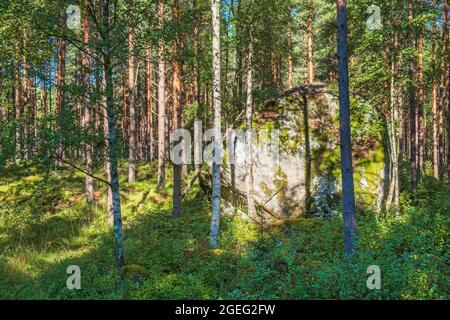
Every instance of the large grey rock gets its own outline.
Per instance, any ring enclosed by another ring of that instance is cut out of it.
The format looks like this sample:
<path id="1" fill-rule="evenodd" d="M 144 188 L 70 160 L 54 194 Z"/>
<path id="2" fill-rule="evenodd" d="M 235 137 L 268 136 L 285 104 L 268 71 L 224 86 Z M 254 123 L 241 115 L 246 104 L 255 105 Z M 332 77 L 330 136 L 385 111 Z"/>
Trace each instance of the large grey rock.
<path id="1" fill-rule="evenodd" d="M 321 85 L 298 87 L 283 94 L 280 98 L 270 101 L 257 111 L 255 117 L 254 126 L 256 131 L 263 129 L 280 129 L 279 162 L 273 162 L 273 155 L 277 148 L 259 148 L 261 141 L 267 141 L 267 137 L 255 142 L 253 149 L 256 151 L 253 157 L 254 193 L 255 201 L 260 211 L 265 212 L 267 216 L 275 219 L 294 218 L 310 213 L 323 217 L 332 214 L 339 204 L 340 185 L 339 180 L 340 167 L 339 156 L 338 98 Z M 225 200 L 231 203 L 236 207 L 245 208 L 246 183 L 245 152 L 245 141 L 236 138 L 231 144 L 228 140 L 228 146 L 234 145 L 235 164 L 230 164 L 227 158 L 233 154 L 233 150 L 227 150 L 222 172 L 222 195 Z M 306 131 L 304 107 L 306 105 L 309 134 L 311 166 L 307 165 Z M 202 185 L 208 188 L 210 180 L 210 170 L 204 170 L 201 176 Z M 367 177 L 363 171 L 362 185 L 367 186 Z"/>

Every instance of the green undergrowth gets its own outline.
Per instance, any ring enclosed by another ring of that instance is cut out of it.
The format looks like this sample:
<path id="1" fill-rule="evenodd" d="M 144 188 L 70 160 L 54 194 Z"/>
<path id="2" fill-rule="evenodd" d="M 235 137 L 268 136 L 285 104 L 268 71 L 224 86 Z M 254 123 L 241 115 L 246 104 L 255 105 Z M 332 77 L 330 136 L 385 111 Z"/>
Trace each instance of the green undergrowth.
<path id="1" fill-rule="evenodd" d="M 113 232 L 106 214 L 106 188 L 96 181 L 95 203 L 87 204 L 84 198 L 84 176 L 70 169 L 57 172 L 38 166 L 30 166 L 4 168 L 0 174 L 0 298 L 5 299 L 448 299 L 448 277 L 449 271 L 448 236 L 450 201 L 446 194 L 432 189 L 440 186 L 423 186 L 416 197 L 403 195 L 403 214 L 397 218 L 394 212 L 379 215 L 369 212 L 358 212 L 359 244 L 351 264 L 342 257 L 343 238 L 342 218 L 337 216 L 326 220 L 315 218 L 302 218 L 261 225 L 256 225 L 237 216 L 222 216 L 221 222 L 220 249 L 209 250 L 210 202 L 196 185 L 183 202 L 183 218 L 174 221 L 171 216 L 171 169 L 167 170 L 167 187 L 159 193 L 156 189 L 155 165 L 140 165 L 138 171 L 138 182 L 131 185 L 126 182 L 126 165 L 121 168 L 121 191 L 126 267 L 119 269 L 115 268 Z M 81 267 L 81 290 L 70 290 L 66 288 L 67 268 L 70 264 Z M 372 265 L 379 265 L 382 273 L 381 290 L 368 290 L 366 269 Z"/>

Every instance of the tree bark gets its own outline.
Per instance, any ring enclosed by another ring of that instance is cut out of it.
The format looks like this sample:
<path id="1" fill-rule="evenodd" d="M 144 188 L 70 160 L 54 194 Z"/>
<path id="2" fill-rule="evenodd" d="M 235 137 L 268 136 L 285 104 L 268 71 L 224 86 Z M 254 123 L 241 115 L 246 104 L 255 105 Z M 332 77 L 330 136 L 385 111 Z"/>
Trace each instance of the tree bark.
<path id="1" fill-rule="evenodd" d="M 344 218 L 344 252 L 346 256 L 350 256 L 354 251 L 354 247 L 356 235 L 355 201 L 353 176 L 352 151 L 350 125 L 350 103 L 349 90 L 348 67 L 347 21 L 346 0 L 338 0 L 337 11 L 338 42 L 337 46 L 338 52 L 338 74 L 339 94 L 340 116 L 341 162 Z"/>
<path id="2" fill-rule="evenodd" d="M 56 107 L 58 120 L 57 151 L 56 151 L 58 156 L 56 162 L 57 168 L 61 167 L 61 163 L 60 159 L 64 158 L 63 133 L 64 123 L 63 125 L 64 115 L 65 95 L 64 91 L 65 79 L 65 56 L 66 46 L 64 38 L 59 38 L 59 42 L 58 61 L 56 79 L 57 86 L 56 99 Z"/>
<path id="3" fill-rule="evenodd" d="M 175 40 L 172 46 L 173 58 L 172 68 L 173 70 L 172 85 L 173 107 L 173 129 L 175 130 L 181 128 L 182 124 L 182 107 L 181 84 L 181 78 L 182 66 L 180 58 L 180 49 L 182 46 L 182 40 L 180 32 L 178 30 L 175 35 Z M 181 204 L 182 196 L 181 194 L 182 190 L 182 165 L 173 163 L 173 177 L 174 181 L 173 186 L 173 207 L 172 214 L 174 218 L 180 218 L 182 214 Z M 179 22 L 179 5 L 178 0 L 173 0 L 172 11 L 172 19 L 176 28 L 179 28 L 178 24 Z"/>
<path id="4" fill-rule="evenodd" d="M 440 176 L 439 169 L 439 140 L 438 123 L 437 98 L 437 86 L 436 63 L 437 58 L 436 37 L 436 25 L 433 25 L 433 29 L 432 58 L 432 134 L 433 156 L 433 176 L 438 180 Z"/>
<path id="5" fill-rule="evenodd" d="M 92 134 L 90 103 L 88 95 L 89 95 L 89 79 L 90 57 L 88 53 L 84 52 L 82 54 L 82 84 L 84 93 L 82 99 L 83 107 L 82 114 L 82 125 L 86 136 L 90 137 Z M 85 147 L 85 158 L 86 170 L 91 174 L 93 174 L 93 145 L 88 139 L 84 141 Z M 93 179 L 90 175 L 86 175 L 85 179 L 86 197 L 88 202 L 92 202 L 94 200 L 94 196 L 93 192 L 94 188 Z M 89 40 L 89 24 L 88 15 L 84 14 L 82 23 L 83 33 L 83 43 L 87 48 Z M 83 4 L 84 8 L 87 8 L 87 0 L 83 0 Z"/>
<path id="6" fill-rule="evenodd" d="M 315 80 L 314 64 L 313 51 L 313 39 L 312 41 L 313 35 L 313 11 L 312 2 L 310 1 L 309 3 L 309 7 L 307 21 L 307 50 L 308 72 L 308 83 L 312 84 Z"/>
<path id="7" fill-rule="evenodd" d="M 103 41 L 104 45 L 103 50 L 103 64 L 105 87 L 106 104 L 108 127 L 108 154 L 110 165 L 110 173 L 112 197 L 114 217 L 114 235 L 116 247 L 116 264 L 120 267 L 124 265 L 123 239 L 122 232 L 122 222 L 120 198 L 120 192 L 118 170 L 118 163 L 116 151 L 116 140 L 115 117 L 114 99 L 113 92 L 113 70 L 111 62 L 111 57 L 110 20 L 110 0 L 103 0 Z"/>
<path id="8" fill-rule="evenodd" d="M 246 167 L 246 190 L 248 214 L 250 218 L 256 218 L 256 212 L 253 188 L 253 152 L 252 148 L 253 142 L 253 128 L 252 124 L 253 118 L 253 43 L 252 34 L 250 30 L 248 53 L 247 89 L 246 114 L 246 137 L 245 141 Z"/>
<path id="9" fill-rule="evenodd" d="M 212 0 L 211 4 L 213 33 L 212 36 L 212 57 L 213 79 L 213 97 L 214 119 L 215 140 L 216 148 L 212 168 L 212 214 L 210 234 L 210 246 L 213 248 L 217 248 L 219 243 L 220 208 L 221 186 L 221 165 L 220 161 L 222 148 L 221 127 L 221 64 L 220 41 L 220 0 Z"/>
<path id="10" fill-rule="evenodd" d="M 418 38 L 418 56 L 417 81 L 418 91 L 417 116 L 416 138 L 417 144 L 417 171 L 418 181 L 420 181 L 422 176 L 424 157 L 424 142 L 425 134 L 424 111 L 424 105 L 425 101 L 424 90 L 424 79 L 423 72 L 424 68 L 423 63 L 423 53 L 424 49 L 423 28 L 424 28 L 423 24 L 419 27 Z M 423 9 L 423 0 L 421 0 L 419 5 L 421 12 Z"/>
<path id="11" fill-rule="evenodd" d="M 147 139 L 149 155 L 149 160 L 153 162 L 154 156 L 154 144 L 153 140 L 154 134 L 153 112 L 154 108 L 153 103 L 153 69 L 152 52 L 152 48 L 147 48 L 146 57 L 147 58 L 146 65 L 146 92 L 147 114 Z"/>
<path id="12" fill-rule="evenodd" d="M 413 57 L 409 56 L 409 76 L 410 82 L 408 86 L 409 104 L 410 116 L 409 120 L 410 134 L 409 138 L 410 142 L 410 151 L 411 173 L 411 186 L 414 190 L 416 188 L 418 180 L 417 147 L 417 124 L 416 120 L 417 118 L 415 93 L 415 89 L 413 83 L 414 77 L 414 73 L 415 65 Z M 413 10 L 412 0 L 409 0 L 408 14 L 409 26 L 408 44 L 411 49 L 415 48 L 414 47 Z"/>
<path id="13" fill-rule="evenodd" d="M 128 90 L 129 118 L 129 168 L 128 183 L 134 183 L 136 179 L 136 146 L 137 148 L 136 139 L 136 117 L 135 94 L 135 68 L 134 45 L 134 32 L 135 31 L 131 30 L 128 35 L 129 54 L 128 67 Z"/>
<path id="14" fill-rule="evenodd" d="M 292 48 L 292 19 L 291 15 L 292 13 L 292 9 L 289 5 L 288 35 L 287 34 L 288 44 L 288 49 L 287 70 L 287 83 L 288 89 L 292 89 L 293 87 L 293 69 Z"/>
<path id="15" fill-rule="evenodd" d="M 166 130 L 166 124 L 165 95 L 165 71 L 164 42 L 162 38 L 159 40 L 158 57 L 158 126 L 158 171 L 157 186 L 159 190 L 163 189 L 165 186 L 165 160 L 166 136 L 165 138 Z M 158 27 L 162 30 L 164 26 L 164 2 L 160 0 L 158 6 Z"/>

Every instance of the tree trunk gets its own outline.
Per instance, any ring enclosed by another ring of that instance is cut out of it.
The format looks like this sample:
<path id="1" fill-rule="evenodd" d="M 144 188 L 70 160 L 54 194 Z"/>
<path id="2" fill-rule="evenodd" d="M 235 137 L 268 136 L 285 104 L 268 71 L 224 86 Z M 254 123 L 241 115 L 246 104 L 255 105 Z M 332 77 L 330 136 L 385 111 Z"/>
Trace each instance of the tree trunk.
<path id="1" fill-rule="evenodd" d="M 165 140 L 166 126 L 165 121 L 166 121 L 165 98 L 165 72 L 164 43 L 162 37 L 159 41 L 158 56 L 158 124 L 158 171 L 157 186 L 159 190 L 163 189 L 165 186 L 165 149 L 166 145 Z M 158 6 L 158 20 L 159 28 L 162 30 L 164 26 L 164 2 L 160 0 Z"/>
<path id="2" fill-rule="evenodd" d="M 448 23 L 449 19 L 448 12 L 449 8 L 448 1 L 446 0 L 444 2 L 444 15 L 443 32 L 442 36 L 443 40 L 443 46 L 441 52 L 440 75 L 440 87 L 439 92 L 440 96 L 439 101 L 439 112 L 438 110 L 439 118 L 439 151 L 440 157 L 439 161 L 440 165 L 440 179 L 443 179 L 445 170 L 444 166 L 445 160 L 445 145 L 444 140 L 445 136 L 444 121 L 444 111 L 446 107 L 446 75 L 449 68 L 448 56 L 449 42 L 449 34 Z"/>
<path id="3" fill-rule="evenodd" d="M 353 254 L 356 235 L 355 200 L 354 189 L 352 157 L 352 151 L 350 125 L 350 103 L 349 90 L 348 67 L 347 21 L 346 4 L 346 0 L 338 0 L 337 13 L 338 39 L 337 50 L 338 48 L 338 74 L 339 94 L 340 116 L 341 162 L 344 218 L 344 252 L 347 257 Z"/>
<path id="4" fill-rule="evenodd" d="M 411 186 L 414 190 L 416 188 L 418 180 L 417 153 L 417 139 L 416 141 L 417 134 L 416 117 L 417 119 L 416 110 L 415 91 L 413 83 L 415 65 L 413 57 L 409 56 L 409 76 L 410 82 L 408 87 L 410 118 L 409 116 L 410 137 L 409 135 L 410 145 L 410 151 L 411 173 Z M 415 48 L 414 47 L 414 40 L 413 17 L 413 7 L 412 0 L 409 0 L 408 16 L 409 22 L 409 27 L 408 44 L 411 49 Z"/>
<path id="5" fill-rule="evenodd" d="M 64 123 L 63 125 L 64 115 L 65 96 L 63 87 L 65 84 L 65 56 L 66 46 L 64 38 L 59 38 L 59 44 L 58 61 L 56 79 L 57 86 L 56 99 L 56 107 L 58 120 L 57 151 L 56 150 L 57 156 L 56 164 L 59 169 L 61 167 L 61 163 L 60 159 L 64 157 L 64 148 L 62 140 L 63 140 L 63 133 Z"/>
<path id="6" fill-rule="evenodd" d="M 416 114 L 417 120 L 416 134 L 417 146 L 417 170 L 418 180 L 419 182 L 422 176 L 424 156 L 424 140 L 425 134 L 424 111 L 424 107 L 425 101 L 424 90 L 423 69 L 424 71 L 423 62 L 423 52 L 424 48 L 423 29 L 424 28 L 423 24 L 419 27 L 418 38 L 418 64 L 417 73 L 418 71 L 417 80 L 418 91 L 417 116 Z M 423 9 L 423 0 L 421 0 L 419 5 L 421 12 Z"/>
<path id="7" fill-rule="evenodd" d="M 213 29 L 212 40 L 212 57 L 213 79 L 213 98 L 215 142 L 216 146 L 212 168 L 212 214 L 210 234 L 210 245 L 213 249 L 218 247 L 219 239 L 220 209 L 221 185 L 221 164 L 220 162 L 222 149 L 221 126 L 221 64 L 220 41 L 220 0 L 212 0 L 211 4 L 212 16 L 212 25 Z"/>
<path id="8" fill-rule="evenodd" d="M 173 61 L 172 65 L 173 73 L 172 83 L 173 109 L 173 129 L 175 130 L 181 128 L 182 124 L 182 112 L 181 79 L 182 66 L 180 58 L 180 48 L 182 48 L 182 41 L 180 32 L 177 31 L 175 37 L 175 41 L 172 46 L 173 56 Z M 182 191 L 182 165 L 173 163 L 173 168 L 173 207 L 172 214 L 174 218 L 180 218 L 182 214 L 181 203 L 182 197 L 181 193 Z M 173 0 L 172 11 L 172 16 L 173 22 L 176 28 L 179 28 L 178 24 L 179 22 L 179 7 L 178 0 Z"/>
<path id="9" fill-rule="evenodd" d="M 111 44 L 110 35 L 110 0 L 103 0 L 103 39 L 104 44 L 103 53 L 103 66 L 105 81 L 105 90 L 108 127 L 108 154 L 110 165 L 110 181 L 113 202 L 114 222 L 114 235 L 116 247 L 116 264 L 120 267 L 124 265 L 123 239 L 122 234 L 122 223 L 120 197 L 120 192 L 118 170 L 118 161 L 116 151 L 116 140 L 115 117 L 114 99 L 113 92 L 113 70 L 111 62 L 111 53 L 110 48 Z"/>
<path id="10" fill-rule="evenodd" d="M 446 98 L 447 110 L 447 173 L 449 184 L 449 191 L 450 189 L 450 68 L 449 63 L 447 57 L 448 57 L 449 41 L 448 28 L 449 16 L 448 11 L 449 13 L 449 4 L 448 0 L 444 0 L 444 38 L 445 46 L 444 44 L 445 49 L 444 53 L 443 58 L 446 62 L 445 63 L 445 70 L 441 70 L 446 73 L 446 85 L 447 91 Z M 444 95 L 444 92 L 441 93 Z"/>
<path id="11" fill-rule="evenodd" d="M 89 80 L 90 56 L 86 52 L 82 52 L 82 84 L 84 93 L 82 99 L 83 106 L 82 115 L 82 125 L 84 130 L 84 134 L 90 138 L 92 134 L 91 123 L 91 116 L 89 96 Z M 93 173 L 93 145 L 88 138 L 85 142 L 85 159 L 86 169 L 89 174 L 85 177 L 86 196 L 88 202 L 92 202 L 94 200 L 93 189 L 94 188 L 92 175 Z M 89 40 L 89 24 L 88 15 L 85 14 L 82 21 L 83 33 L 83 41 L 86 50 Z M 83 5 L 85 9 L 87 6 L 87 0 L 83 0 Z"/>
<path id="12" fill-rule="evenodd" d="M 306 214 L 310 214 L 311 210 L 311 205 L 312 201 L 311 194 L 312 169 L 312 163 L 311 148 L 310 137 L 309 114 L 308 101 L 306 97 L 304 97 L 303 104 L 303 124 L 304 128 L 305 150 L 305 204 L 306 202 L 305 208 Z"/>
<path id="13" fill-rule="evenodd" d="M 293 69 L 292 48 L 292 19 L 291 15 L 292 13 L 292 9 L 289 5 L 289 10 L 288 31 L 288 36 L 287 34 L 288 40 L 288 49 L 287 74 L 287 83 L 288 89 L 292 89 L 293 87 Z"/>
<path id="14" fill-rule="evenodd" d="M 149 156 L 149 160 L 153 162 L 154 156 L 154 144 L 153 139 L 154 135 L 153 110 L 153 68 L 152 53 L 152 49 L 148 47 L 146 55 L 147 60 L 146 63 L 146 92 L 147 114 L 147 136 Z"/>
<path id="15" fill-rule="evenodd" d="M 438 180 L 440 176 L 439 171 L 439 140 L 438 123 L 437 98 L 437 87 L 436 62 L 437 58 L 436 37 L 436 25 L 433 25 L 433 29 L 432 58 L 432 135 L 433 157 L 433 176 Z"/>
<path id="16" fill-rule="evenodd" d="M 312 37 L 313 39 L 313 9 L 312 4 L 313 3 L 309 2 L 309 7 L 307 21 L 307 50 L 308 72 L 308 83 L 312 84 L 315 80 L 314 64 L 313 53 L 313 42 Z"/>
<path id="17" fill-rule="evenodd" d="M 20 57 L 18 52 L 16 52 L 16 57 L 15 74 L 14 85 L 15 89 L 14 94 L 14 98 L 15 118 L 16 122 L 15 137 L 14 136 L 15 144 L 15 162 L 18 163 L 22 160 L 21 157 L 22 144 L 21 143 L 21 127 L 20 125 L 22 113 L 21 112 L 21 95 L 20 72 Z"/>
<path id="18" fill-rule="evenodd" d="M 103 131 L 105 142 L 105 146 L 106 150 L 109 150 L 109 127 L 108 122 L 107 103 L 106 96 L 103 94 L 101 102 L 97 102 L 97 112 L 99 113 L 98 117 L 102 117 L 100 116 L 103 115 Z M 113 197 L 111 185 L 109 185 L 107 189 L 107 207 L 108 221 L 113 224 L 114 222 Z M 98 92 L 105 93 L 106 83 L 105 73 L 103 71 L 101 80 L 96 77 L 96 85 Z M 108 154 L 105 158 L 105 164 L 104 162 L 106 176 L 106 180 L 111 184 L 111 177 L 110 162 Z M 102 86 L 103 91 L 99 90 Z"/>
<path id="19" fill-rule="evenodd" d="M 194 42 L 195 64 L 195 74 L 194 91 L 195 97 L 197 104 L 197 108 L 199 109 L 201 102 L 201 87 L 200 80 L 201 82 L 200 63 L 200 59 L 199 36 L 199 30 L 198 11 L 197 0 L 193 0 L 194 20 Z"/>
<path id="20" fill-rule="evenodd" d="M 247 83 L 247 90 L 246 113 L 246 138 L 245 142 L 246 166 L 246 190 L 248 213 L 249 217 L 256 218 L 256 213 L 255 202 L 253 193 L 253 152 L 252 148 L 253 142 L 253 130 L 252 126 L 253 116 L 253 45 L 252 32 L 250 31 L 249 45 L 248 50 L 248 60 Z"/>
<path id="21" fill-rule="evenodd" d="M 136 179 L 136 146 L 137 148 L 136 139 L 136 122 L 135 89 L 135 69 L 134 46 L 134 31 L 130 30 L 128 36 L 129 51 L 128 72 L 128 90 L 129 118 L 129 168 L 128 183 L 134 183 Z"/>

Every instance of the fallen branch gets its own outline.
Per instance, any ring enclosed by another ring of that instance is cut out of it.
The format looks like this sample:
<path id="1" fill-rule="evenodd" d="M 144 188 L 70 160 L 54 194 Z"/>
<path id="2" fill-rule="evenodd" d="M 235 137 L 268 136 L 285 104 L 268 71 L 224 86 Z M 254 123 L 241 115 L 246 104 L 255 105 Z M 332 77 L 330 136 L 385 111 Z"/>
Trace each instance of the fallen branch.
<path id="1" fill-rule="evenodd" d="M 111 186 L 111 183 L 101 178 L 94 175 L 72 163 L 68 161 L 63 159 L 63 158 L 56 155 L 55 154 L 53 158 L 58 160 L 67 165 L 93 178 L 108 185 L 109 186 Z"/>

